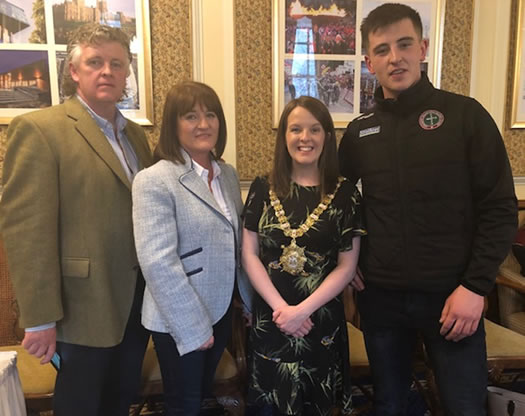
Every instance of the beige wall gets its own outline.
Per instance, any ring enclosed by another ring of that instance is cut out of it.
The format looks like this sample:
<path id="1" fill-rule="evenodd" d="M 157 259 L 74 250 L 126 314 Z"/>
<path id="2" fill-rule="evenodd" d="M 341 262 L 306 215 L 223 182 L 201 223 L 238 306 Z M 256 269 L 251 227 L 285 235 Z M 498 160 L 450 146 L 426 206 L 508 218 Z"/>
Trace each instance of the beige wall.
<path id="1" fill-rule="evenodd" d="M 151 143 L 155 142 L 159 132 L 163 101 L 168 88 L 179 80 L 192 78 L 206 82 L 215 87 L 221 98 L 228 118 L 229 142 L 224 156 L 227 161 L 237 166 L 241 179 L 249 180 L 269 169 L 273 150 L 274 132 L 272 128 L 271 7 L 271 1 L 237 0 L 183 0 L 174 2 L 170 0 L 150 0 L 153 74 L 154 126 L 146 129 Z M 477 64 L 478 54 L 471 52 L 479 34 L 474 26 L 475 11 L 486 10 L 494 0 L 449 0 L 446 4 L 441 88 L 464 94 L 471 94 L 479 99 L 490 109 L 497 100 L 487 105 L 482 99 L 483 91 L 471 87 L 471 77 L 487 66 Z M 525 130 L 510 130 L 503 125 L 503 132 L 515 176 L 525 176 Z M 510 7 L 517 8 L 517 0 L 500 0 L 498 4 L 509 3 L 507 14 L 500 12 L 500 28 L 490 33 L 509 33 Z M 6 126 L 0 126 L 0 164 L 4 159 Z M 507 72 L 488 76 L 503 78 L 503 87 L 496 83 L 496 89 L 504 92 L 503 101 L 507 95 Z M 488 84 L 484 75 L 472 78 L 483 86 Z M 503 59 L 512 59 L 507 52 Z M 488 15 L 493 21 L 493 14 L 489 10 Z M 471 70 L 471 57 L 474 63 Z"/>
<path id="2" fill-rule="evenodd" d="M 514 175 L 522 177 L 517 187 L 517 194 L 519 199 L 525 199 L 525 129 L 510 129 L 510 114 L 512 91 L 513 63 L 515 58 L 514 53 L 516 42 L 516 30 L 518 11 L 518 0 L 512 0 L 510 15 L 510 36 L 508 60 L 510 70 L 507 71 L 506 78 L 501 76 L 502 81 L 500 90 L 506 94 L 503 99 L 505 103 L 503 135 L 511 161 Z M 506 88 L 503 86 L 506 80 Z"/>
<path id="3" fill-rule="evenodd" d="M 517 2 L 513 0 L 474 0 L 474 16 L 472 54 L 472 65 L 470 95 L 479 100 L 491 113 L 504 137 L 505 143 L 510 156 L 515 177 L 515 184 L 518 198 L 525 199 L 525 131 L 521 129 L 510 129 L 510 98 L 512 94 L 513 61 L 514 57 L 513 51 L 516 43 L 515 34 L 516 23 L 512 16 L 517 16 Z M 487 30 L 488 26 L 492 30 Z"/>

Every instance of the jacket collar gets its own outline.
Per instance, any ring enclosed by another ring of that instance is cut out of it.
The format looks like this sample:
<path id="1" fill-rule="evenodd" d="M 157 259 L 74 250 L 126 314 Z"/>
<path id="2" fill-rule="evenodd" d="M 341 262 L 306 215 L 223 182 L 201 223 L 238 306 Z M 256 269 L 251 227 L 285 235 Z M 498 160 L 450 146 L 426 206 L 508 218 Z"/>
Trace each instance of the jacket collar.
<path id="1" fill-rule="evenodd" d="M 76 97 L 74 97 L 65 101 L 65 106 L 66 114 L 72 119 L 76 121 L 75 128 L 79 133 L 89 144 L 98 155 L 124 184 L 127 188 L 131 190 L 131 184 L 127 177 L 122 165 L 105 136 L 93 118 Z M 129 130 L 128 122 L 125 131 L 135 151 L 137 150 L 137 146 L 130 137 L 133 134 L 128 134 Z M 140 165 L 140 159 L 137 154 Z"/>
<path id="2" fill-rule="evenodd" d="M 206 184 L 198 174 L 194 168 L 194 163 L 188 153 L 182 149 L 182 154 L 184 159 L 183 172 L 179 178 L 179 183 L 212 208 L 229 223 L 228 219 L 225 216 Z M 235 200 L 233 195 L 231 194 L 232 186 L 231 180 L 227 176 L 226 171 L 227 170 L 221 167 L 221 174 L 218 178 L 225 201 L 231 213 L 233 223 L 232 224 L 235 230 L 237 229 L 237 210 L 234 202 Z"/>
<path id="3" fill-rule="evenodd" d="M 236 206 L 235 202 L 238 197 L 233 193 L 237 191 L 238 187 L 238 183 L 235 177 L 233 177 L 227 173 L 227 169 L 221 168 L 221 174 L 218 178 L 221 186 L 222 193 L 231 215 L 232 220 L 232 224 L 235 230 L 239 229 L 238 217 L 239 213 Z"/>
<path id="4" fill-rule="evenodd" d="M 381 87 L 378 88 L 375 93 L 375 99 L 377 107 L 381 110 L 389 112 L 402 113 L 408 113 L 420 106 L 424 101 L 425 103 L 431 94 L 436 90 L 429 80 L 427 75 L 425 72 L 421 72 L 421 78 L 417 83 L 400 93 L 397 99 L 384 98 L 383 91 Z"/>

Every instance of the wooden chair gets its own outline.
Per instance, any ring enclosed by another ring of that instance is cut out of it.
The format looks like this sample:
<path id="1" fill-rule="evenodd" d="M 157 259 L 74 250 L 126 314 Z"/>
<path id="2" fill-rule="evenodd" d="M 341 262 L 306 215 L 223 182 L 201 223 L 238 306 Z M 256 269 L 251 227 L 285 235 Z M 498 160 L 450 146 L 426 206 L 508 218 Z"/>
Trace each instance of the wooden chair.
<path id="1" fill-rule="evenodd" d="M 487 349 L 489 373 L 489 378 L 492 383 L 498 385 L 510 382 L 525 374 L 525 277 L 520 274 L 520 266 L 511 251 L 500 267 L 498 276 L 496 280 L 497 300 L 499 312 L 499 324 L 485 320 L 487 336 Z M 525 226 L 525 201 L 519 201 L 520 210 L 518 228 Z"/>
<path id="2" fill-rule="evenodd" d="M 489 379 L 491 384 L 500 385 L 515 381 L 519 377 L 525 373 L 525 336 L 495 323 L 485 318 L 485 325 L 487 345 L 487 361 L 489 372 Z"/>
<path id="3" fill-rule="evenodd" d="M 500 267 L 497 283 L 499 314 L 500 322 L 506 327 L 524 335 L 525 335 L 525 277 L 520 273 L 521 267 L 511 251 L 506 258 Z M 525 209 L 519 211 L 519 223 L 518 228 L 525 226 Z"/>
<path id="4" fill-rule="evenodd" d="M 20 344 L 23 337 L 23 330 L 18 329 L 18 317 L 17 308 L 12 286 L 9 277 L 6 258 L 2 240 L 0 240 L 0 351 L 16 351 L 18 355 L 17 358 L 17 366 L 20 378 L 28 412 L 38 412 L 52 409 L 52 399 L 56 375 L 56 370 L 49 364 L 41 366 L 38 359 L 28 354 Z"/>

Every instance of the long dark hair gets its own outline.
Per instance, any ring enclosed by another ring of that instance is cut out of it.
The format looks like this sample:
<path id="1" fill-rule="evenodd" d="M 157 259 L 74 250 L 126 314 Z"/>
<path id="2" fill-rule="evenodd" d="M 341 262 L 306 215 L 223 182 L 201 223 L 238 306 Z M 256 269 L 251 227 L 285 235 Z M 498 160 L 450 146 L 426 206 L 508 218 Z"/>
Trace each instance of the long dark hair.
<path id="1" fill-rule="evenodd" d="M 292 173 L 292 160 L 287 148 L 286 141 L 286 133 L 288 125 L 288 119 L 291 112 L 297 107 L 303 107 L 313 115 L 320 123 L 325 133 L 324 146 L 318 161 L 318 165 L 320 177 L 320 189 L 322 197 L 335 189 L 339 172 L 335 131 L 333 121 L 327 108 L 321 101 L 315 98 L 307 96 L 302 96 L 292 100 L 285 106 L 278 125 L 274 155 L 273 168 L 269 176 L 269 180 L 272 188 L 279 197 L 284 197 L 289 193 Z"/>

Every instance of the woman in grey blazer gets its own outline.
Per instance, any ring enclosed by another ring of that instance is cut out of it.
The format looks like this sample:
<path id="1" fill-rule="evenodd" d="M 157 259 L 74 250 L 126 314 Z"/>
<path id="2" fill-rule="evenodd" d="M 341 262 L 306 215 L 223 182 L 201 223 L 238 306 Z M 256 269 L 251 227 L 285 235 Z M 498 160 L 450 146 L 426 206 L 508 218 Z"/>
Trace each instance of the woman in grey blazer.
<path id="1" fill-rule="evenodd" d="M 160 137 L 154 154 L 158 163 L 138 173 L 133 184 L 133 222 L 138 259 L 146 281 L 142 317 L 142 324 L 151 331 L 159 361 L 164 385 L 166 415 L 199 415 L 202 400 L 213 399 L 211 391 L 215 370 L 231 331 L 231 306 L 236 276 L 240 293 L 245 303 L 249 305 L 250 287 L 240 269 L 240 215 L 242 207 L 239 182 L 235 169 L 220 160 L 226 144 L 226 124 L 221 104 L 215 92 L 205 84 L 194 82 L 184 82 L 172 87 L 166 98 Z"/>

